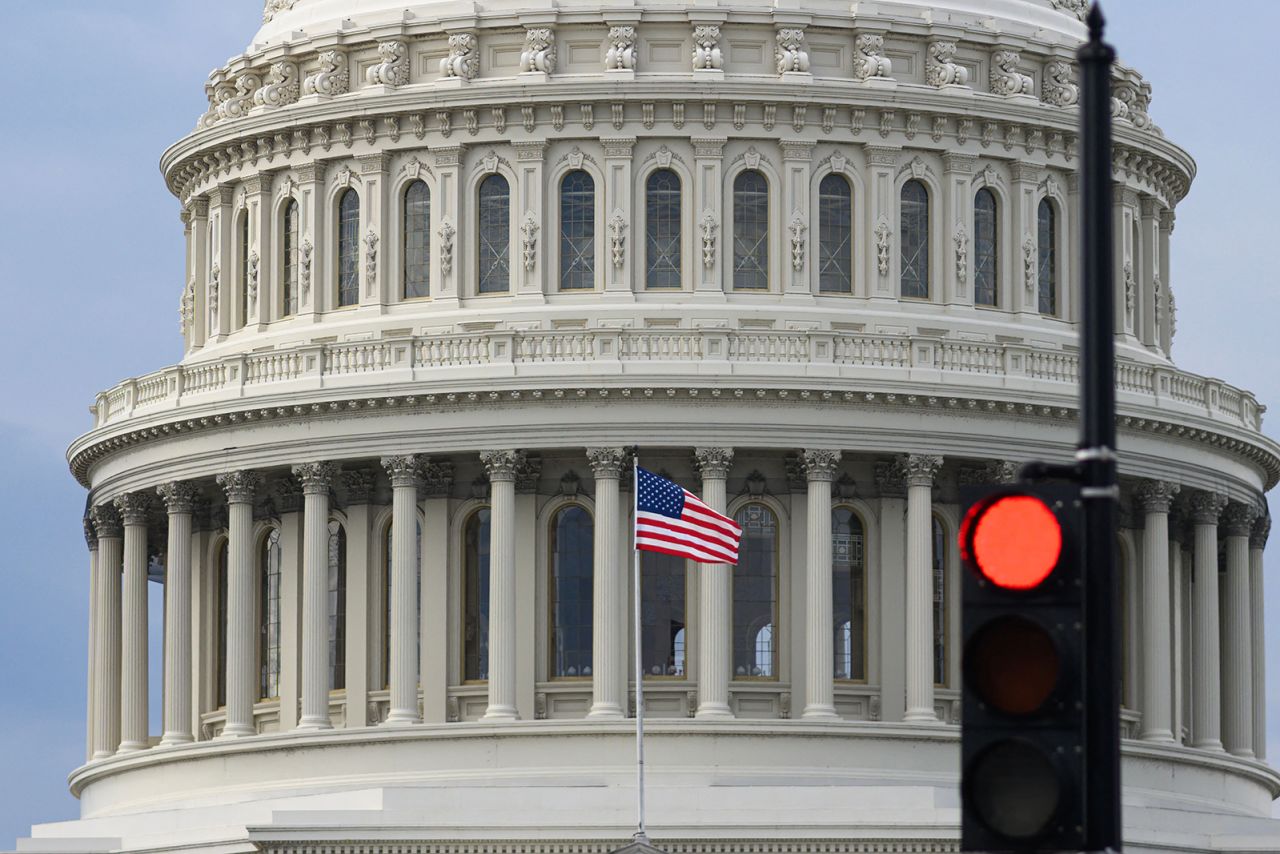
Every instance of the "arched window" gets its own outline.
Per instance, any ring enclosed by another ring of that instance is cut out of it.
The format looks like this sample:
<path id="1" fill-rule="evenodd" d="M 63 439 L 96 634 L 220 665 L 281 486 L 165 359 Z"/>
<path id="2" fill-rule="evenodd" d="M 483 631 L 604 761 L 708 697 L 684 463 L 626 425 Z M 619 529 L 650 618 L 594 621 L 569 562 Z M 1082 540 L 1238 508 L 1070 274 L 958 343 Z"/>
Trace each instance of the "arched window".
<path id="1" fill-rule="evenodd" d="M 976 192 L 974 200 L 974 300 L 976 305 L 996 306 L 998 297 L 998 234 L 997 203 L 994 193 L 985 187 Z"/>
<path id="2" fill-rule="evenodd" d="M 832 173 L 824 177 L 819 185 L 819 252 L 818 261 L 819 291 L 823 293 L 852 293 L 852 274 L 853 266 L 852 243 L 852 190 L 849 181 L 841 175 Z"/>
<path id="3" fill-rule="evenodd" d="M 949 595 L 949 588 L 947 574 L 947 553 L 948 541 L 943 523 L 935 516 L 932 520 L 932 617 L 933 639 L 933 678 L 936 686 L 945 687 L 948 681 L 949 657 L 947 600 Z"/>
<path id="4" fill-rule="evenodd" d="M 682 558 L 655 552 L 641 552 L 642 638 L 642 666 L 646 678 L 663 677 L 682 677 L 686 673 L 684 644 L 686 619 L 686 561 Z"/>
<path id="5" fill-rule="evenodd" d="M 927 299 L 930 295 L 929 246 L 929 197 L 927 189 L 919 180 L 909 180 L 902 187 L 900 201 L 900 271 L 901 297 Z"/>
<path id="6" fill-rule="evenodd" d="M 1057 249 L 1056 214 L 1053 204 L 1047 199 L 1042 199 L 1039 204 L 1037 217 L 1038 225 L 1038 260 L 1039 310 L 1042 314 L 1057 315 Z"/>
<path id="7" fill-rule="evenodd" d="M 337 303 L 340 308 L 358 303 L 360 278 L 359 269 L 359 236 L 360 202 L 357 192 L 353 189 L 347 189 L 342 193 L 339 203 L 338 230 L 338 298 Z"/>
<path id="8" fill-rule="evenodd" d="M 282 261 L 282 308 L 283 316 L 292 316 L 298 312 L 300 268 L 300 208 L 296 199 L 291 199 L 285 207 L 283 216 Z"/>
<path id="9" fill-rule="evenodd" d="M 463 620 L 464 681 L 486 681 L 489 675 L 488 641 L 489 637 L 490 525 L 490 508 L 484 507 L 471 514 L 464 526 Z"/>
<path id="10" fill-rule="evenodd" d="M 392 534 L 393 526 L 388 523 L 384 537 L 383 546 L 384 563 L 382 649 L 382 676 L 384 689 L 390 685 L 390 652 L 392 593 Z M 421 626 L 421 557 L 422 553 L 421 522 L 415 524 L 416 532 L 416 581 L 415 600 L 419 626 Z"/>
<path id="11" fill-rule="evenodd" d="M 259 556 L 259 618 L 260 622 L 259 659 L 260 678 L 259 687 L 259 699 L 278 699 L 280 692 L 281 658 L 280 654 L 281 628 L 281 600 L 280 593 L 282 552 L 279 529 L 273 528 L 261 541 Z"/>
<path id="12" fill-rule="evenodd" d="M 733 593 L 733 673 L 735 679 L 764 678 L 777 678 L 778 646 L 775 642 L 778 611 L 778 525 L 776 516 L 766 505 L 751 502 L 736 513 L 736 520 L 743 530 L 739 551 L 739 562 L 732 575 Z"/>
<path id="13" fill-rule="evenodd" d="M 249 218 L 247 210 L 240 213 L 239 218 L 238 240 L 239 244 L 239 292 L 240 300 L 238 322 L 241 327 L 247 323 L 248 311 L 250 235 Z"/>
<path id="14" fill-rule="evenodd" d="M 430 190 L 424 181 L 415 181 L 405 191 L 403 206 L 403 253 L 403 298 L 408 299 L 427 297 L 430 291 Z"/>
<path id="15" fill-rule="evenodd" d="M 733 287 L 740 289 L 768 289 L 769 192 L 767 181 L 761 173 L 751 170 L 740 172 L 734 181 L 733 194 Z"/>
<path id="16" fill-rule="evenodd" d="M 680 179 L 672 170 L 661 169 L 653 172 L 648 178 L 646 184 L 646 288 L 679 288 L 681 284 L 682 244 L 681 224 L 682 204 Z"/>
<path id="17" fill-rule="evenodd" d="M 555 513 L 550 526 L 550 559 L 551 573 L 549 587 L 551 678 L 588 677 L 592 671 L 593 559 L 594 526 L 591 516 L 582 505 L 571 504 L 562 508 Z"/>
<path id="18" fill-rule="evenodd" d="M 562 290 L 590 289 L 595 287 L 595 188 L 593 178 L 584 170 L 576 170 L 565 175 L 561 182 L 560 193 L 560 286 Z"/>
<path id="19" fill-rule="evenodd" d="M 215 627 L 216 634 L 215 697 L 217 707 L 226 707 L 227 667 L 228 588 L 229 542 L 224 539 L 218 549 L 216 582 L 217 612 Z"/>
<path id="20" fill-rule="evenodd" d="M 330 521 L 328 528 L 328 639 L 329 690 L 345 690 L 346 587 L 347 565 L 347 537 L 344 527 L 336 521 Z"/>
<path id="21" fill-rule="evenodd" d="M 510 283 L 510 191 L 507 179 L 499 173 L 486 177 L 480 186 L 478 205 L 479 293 L 497 293 L 509 291 Z"/>
<path id="22" fill-rule="evenodd" d="M 861 520 L 848 506 L 838 506 L 832 509 L 832 591 L 834 638 L 834 678 L 840 680 L 866 681 L 866 585 L 864 528 Z"/>

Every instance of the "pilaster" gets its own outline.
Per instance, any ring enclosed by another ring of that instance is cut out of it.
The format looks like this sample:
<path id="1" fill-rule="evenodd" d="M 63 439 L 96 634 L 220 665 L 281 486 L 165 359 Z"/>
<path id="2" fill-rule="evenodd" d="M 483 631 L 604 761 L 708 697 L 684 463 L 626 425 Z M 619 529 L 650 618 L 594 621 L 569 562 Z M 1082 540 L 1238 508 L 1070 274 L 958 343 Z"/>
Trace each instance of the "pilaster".
<path id="1" fill-rule="evenodd" d="M 632 156 L 636 137 L 612 137 L 599 140 L 604 149 L 604 223 L 606 252 L 596 260 L 605 269 L 604 282 L 605 298 L 630 301 L 634 298 L 633 283 L 641 281 L 642 260 L 645 247 L 643 233 L 635 233 L 635 226 L 640 220 L 635 211 L 632 198 L 633 171 Z"/>
<path id="2" fill-rule="evenodd" d="M 514 142 L 518 183 L 515 201 L 511 208 L 519 238 L 511 249 L 511 263 L 516 293 L 523 297 L 544 298 L 544 281 L 548 289 L 555 292 L 557 280 L 553 260 L 558 243 L 558 236 L 551 227 L 554 219 L 546 215 L 547 206 L 543 199 L 544 165 L 547 144 L 544 140 Z M 532 264 L 527 258 L 532 249 Z"/>
<path id="3" fill-rule="evenodd" d="M 783 164 L 781 222 L 784 235 L 781 263 L 785 294 L 790 297 L 807 297 L 816 293 L 817 284 L 814 269 L 814 254 L 811 249 L 816 223 L 809 223 L 809 212 L 814 209 L 810 198 L 812 159 L 816 140 L 783 139 L 781 143 Z"/>
<path id="4" fill-rule="evenodd" d="M 393 226 L 396 218 L 392 211 L 392 202 L 390 190 L 390 176 L 391 154 L 379 153 L 356 157 L 363 184 L 361 211 L 360 249 L 362 264 L 361 277 L 362 285 L 359 302 L 361 306 L 386 305 L 394 301 L 394 288 L 390 274 L 393 267 L 391 257 L 394 253 Z"/>
<path id="5" fill-rule="evenodd" d="M 693 204 L 693 218 L 697 237 L 691 251 L 687 255 L 685 264 L 693 264 L 695 291 L 704 295 L 722 293 L 732 286 L 727 272 L 732 261 L 726 261 L 726 252 L 732 253 L 731 238 L 726 237 L 726 217 L 722 207 L 723 190 L 722 181 L 723 149 L 728 139 L 722 137 L 693 137 L 691 141 L 694 147 Z M 712 243 L 712 252 L 708 255 L 706 244 L 709 239 Z"/>
<path id="6" fill-rule="evenodd" d="M 300 190 L 300 246 L 312 245 L 310 269 L 300 274 L 297 316 L 309 316 L 315 321 L 328 304 L 328 293 L 331 288 L 333 245 L 329 238 L 326 183 L 327 162 L 317 160 L 297 168 Z"/>
<path id="7" fill-rule="evenodd" d="M 438 633 L 449 624 L 448 572 L 453 551 L 449 533 L 449 498 L 453 483 L 453 465 L 447 459 L 431 459 L 422 461 L 419 469 L 422 475 L 421 506 L 423 519 L 422 544 L 420 549 L 421 595 L 420 609 L 422 625 L 433 629 L 421 631 L 420 656 L 420 684 L 422 693 L 423 719 L 425 723 L 444 723 L 447 719 L 447 700 L 449 643 L 440 643 Z"/>
<path id="8" fill-rule="evenodd" d="M 374 473 L 366 468 L 342 472 L 341 477 L 347 486 L 346 523 L 347 570 L 345 659 L 346 665 L 346 702 L 345 725 L 348 729 L 368 726 L 368 693 L 370 682 L 370 645 L 377 636 L 372 633 L 370 623 L 371 603 L 377 601 L 373 587 L 376 575 L 372 571 L 371 527 L 372 523 L 370 502 Z"/>
<path id="9" fill-rule="evenodd" d="M 976 162 L 976 156 L 961 154 L 946 154 L 943 158 L 944 168 L 942 208 L 944 259 L 942 266 L 942 301 L 947 304 L 968 306 L 974 304 L 973 243 L 974 230 L 972 176 Z"/>
<path id="10" fill-rule="evenodd" d="M 861 253 L 867 266 L 866 281 L 870 283 L 870 292 L 864 296 L 897 301 L 900 262 L 898 244 L 900 224 L 896 194 L 896 170 L 901 151 L 901 147 L 868 145 L 863 147 L 866 159 L 869 212 L 867 219 L 871 229 L 870 239 L 863 241 L 868 250 Z"/>

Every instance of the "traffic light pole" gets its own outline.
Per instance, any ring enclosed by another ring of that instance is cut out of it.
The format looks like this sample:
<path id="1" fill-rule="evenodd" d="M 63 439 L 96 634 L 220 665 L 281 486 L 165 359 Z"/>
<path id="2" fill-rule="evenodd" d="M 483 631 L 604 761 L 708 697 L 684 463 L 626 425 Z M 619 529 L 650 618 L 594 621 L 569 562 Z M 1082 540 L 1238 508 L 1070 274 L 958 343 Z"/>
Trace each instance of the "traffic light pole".
<path id="1" fill-rule="evenodd" d="M 1089 39 L 1077 52 L 1081 75 L 1081 203 L 1082 229 L 1081 438 L 1076 457 L 1081 480 L 1085 527 L 1087 689 L 1085 715 L 1087 783 L 1085 795 L 1085 835 L 1088 851 L 1118 851 L 1122 848 L 1119 721 L 1120 681 L 1116 663 L 1120 660 L 1119 600 L 1122 592 L 1116 566 L 1116 536 L 1118 496 L 1115 419 L 1114 339 L 1115 322 L 1112 187 L 1111 69 L 1115 59 L 1114 49 L 1102 40 L 1104 20 L 1096 2 L 1087 16 Z"/>

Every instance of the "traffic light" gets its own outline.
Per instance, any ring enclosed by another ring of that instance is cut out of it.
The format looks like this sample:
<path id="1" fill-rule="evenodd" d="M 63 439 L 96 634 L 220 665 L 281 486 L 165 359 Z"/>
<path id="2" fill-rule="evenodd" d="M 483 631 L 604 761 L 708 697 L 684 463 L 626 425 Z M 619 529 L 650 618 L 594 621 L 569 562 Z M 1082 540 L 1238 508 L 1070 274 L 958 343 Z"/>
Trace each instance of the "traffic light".
<path id="1" fill-rule="evenodd" d="M 966 490 L 961 496 L 966 508 L 959 536 L 963 566 L 962 850 L 1045 852 L 1084 849 L 1086 760 L 1084 714 L 1085 614 L 1082 510 L 1078 485 L 1037 483 Z"/>

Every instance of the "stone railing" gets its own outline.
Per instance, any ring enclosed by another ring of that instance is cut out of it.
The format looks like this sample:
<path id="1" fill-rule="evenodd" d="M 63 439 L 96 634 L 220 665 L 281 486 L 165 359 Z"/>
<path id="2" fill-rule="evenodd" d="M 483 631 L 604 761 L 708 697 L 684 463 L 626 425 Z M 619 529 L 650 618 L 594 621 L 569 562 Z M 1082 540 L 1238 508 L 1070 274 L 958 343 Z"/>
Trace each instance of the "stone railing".
<path id="1" fill-rule="evenodd" d="M 136 417 L 204 404 L 305 391 L 400 386 L 407 392 L 428 383 L 446 393 L 461 384 L 488 383 L 496 379 L 577 384 L 609 378 L 642 385 L 668 382 L 723 385 L 832 380 L 856 381 L 869 392 L 970 396 L 1002 390 L 1061 395 L 1052 405 L 1073 405 L 1080 365 L 1077 353 L 1013 344 L 978 343 L 930 337 L 803 331 L 695 329 L 667 330 L 602 329 L 555 331 L 489 331 L 302 346 L 174 367 L 122 383 L 98 396 L 93 410 L 97 429 Z M 1263 408 L 1250 393 L 1166 366 L 1118 360 L 1116 378 L 1121 403 L 1146 404 L 1168 413 L 1194 415 L 1254 431 L 1260 430 Z"/>

